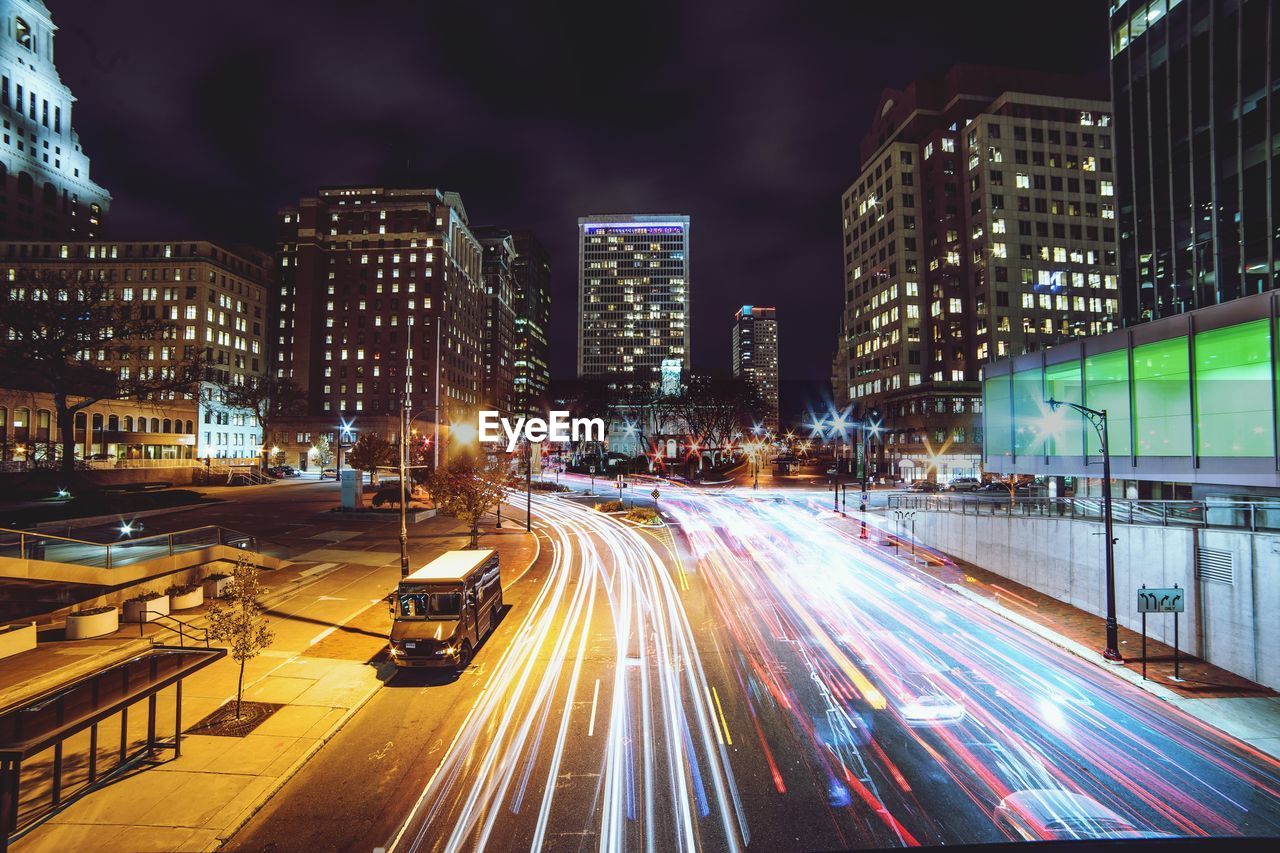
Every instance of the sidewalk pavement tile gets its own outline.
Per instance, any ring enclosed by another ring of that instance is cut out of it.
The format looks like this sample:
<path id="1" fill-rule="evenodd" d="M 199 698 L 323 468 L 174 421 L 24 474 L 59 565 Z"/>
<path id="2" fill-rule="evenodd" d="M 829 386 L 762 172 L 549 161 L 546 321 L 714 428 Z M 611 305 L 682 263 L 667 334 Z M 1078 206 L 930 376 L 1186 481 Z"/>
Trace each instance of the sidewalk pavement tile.
<path id="1" fill-rule="evenodd" d="M 282 704 L 288 704 L 292 703 L 315 683 L 314 679 L 305 678 L 295 678 L 277 675 L 268 675 L 251 686 L 246 686 L 244 693 L 244 700 Z"/>
<path id="2" fill-rule="evenodd" d="M 368 551 L 344 549 L 332 549 L 320 548 L 298 555 L 295 559 L 301 561 L 332 562 L 354 564 L 376 567 L 380 567 L 399 561 L 399 553 L 390 551 Z"/>
<path id="3" fill-rule="evenodd" d="M 217 762 L 217 773 L 255 775 L 260 775 L 283 754 L 287 753 L 294 744 L 298 741 L 297 737 L 274 735 L 260 735 L 255 732 L 239 739 L 221 755 Z"/>
<path id="4" fill-rule="evenodd" d="M 125 827 L 109 825 L 76 823 L 72 824 L 60 824 L 48 823 L 12 845 L 16 853 L 66 853 L 70 851 L 111 850 L 127 850 L 140 849 L 123 842 L 129 833 Z"/>
<path id="5" fill-rule="evenodd" d="M 255 735 L 306 737 L 310 729 L 323 720 L 333 709 L 319 706 L 307 706 L 291 705 L 277 711 L 255 729 Z"/>
<path id="6" fill-rule="evenodd" d="M 71 824 L 140 825 L 144 823 L 142 816 L 174 794 L 176 781 L 174 773 L 158 773 L 151 769 L 142 769 L 117 779 L 106 786 L 90 793 L 78 801 L 70 808 L 51 817 L 48 824 Z M 38 829 L 35 834 L 43 832 Z"/>
<path id="7" fill-rule="evenodd" d="M 153 784 L 165 787 L 167 796 L 131 824 L 142 826 L 161 826 L 219 828 L 210 825 L 210 821 L 234 799 L 246 786 L 255 781 L 256 776 L 227 774 L 220 769 L 218 773 L 173 773 L 153 774 Z"/>

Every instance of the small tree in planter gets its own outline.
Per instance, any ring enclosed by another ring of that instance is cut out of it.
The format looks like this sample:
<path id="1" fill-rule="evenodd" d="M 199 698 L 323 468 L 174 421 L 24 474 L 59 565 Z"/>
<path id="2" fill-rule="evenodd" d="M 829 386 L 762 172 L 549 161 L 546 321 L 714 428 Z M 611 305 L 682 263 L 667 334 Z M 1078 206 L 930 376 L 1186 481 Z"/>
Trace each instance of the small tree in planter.
<path id="1" fill-rule="evenodd" d="M 236 700 L 236 719 L 240 718 L 245 662 L 256 657 L 272 643 L 273 635 L 257 598 L 266 591 L 260 585 L 258 568 L 247 555 L 241 555 L 237 561 L 227 591 L 228 603 L 213 602 L 208 609 L 209 631 L 211 637 L 229 643 L 231 657 L 240 664 Z"/>
<path id="2" fill-rule="evenodd" d="M 467 524 L 470 529 L 470 547 L 477 547 L 480 519 L 500 501 L 510 480 L 509 464 L 505 458 L 487 458 L 481 451 L 469 450 L 450 457 L 446 468 L 431 471 L 429 488 L 437 506 Z"/>
<path id="3" fill-rule="evenodd" d="M 377 486 L 379 481 L 379 468 L 387 467 L 397 460 L 395 447 L 382 436 L 372 433 L 363 433 L 347 453 L 346 460 L 349 467 L 369 472 L 371 485 Z"/>

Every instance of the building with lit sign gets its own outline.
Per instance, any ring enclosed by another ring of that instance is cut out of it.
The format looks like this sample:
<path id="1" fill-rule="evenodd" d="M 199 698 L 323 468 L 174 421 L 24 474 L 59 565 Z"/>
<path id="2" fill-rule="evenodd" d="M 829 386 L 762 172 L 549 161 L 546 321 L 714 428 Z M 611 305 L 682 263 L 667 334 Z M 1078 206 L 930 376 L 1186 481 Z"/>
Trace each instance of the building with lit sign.
<path id="1" fill-rule="evenodd" d="M 577 366 L 578 376 L 605 374 L 635 374 L 640 381 L 658 383 L 664 359 L 679 359 L 687 370 L 690 350 L 689 217 L 681 215 L 605 215 L 579 218 L 579 310 Z"/>
<path id="2" fill-rule="evenodd" d="M 1118 325 L 1119 297 L 1112 128 L 1105 81 L 974 66 L 957 66 L 941 77 L 919 79 L 903 90 L 886 90 L 861 149 L 861 172 L 842 198 L 845 312 L 834 367 L 835 400 L 864 412 L 879 410 L 887 428 L 876 469 L 909 480 L 979 475 L 982 438 L 979 369 L 988 359 L 1041 350 L 1058 342 L 1106 332 Z"/>

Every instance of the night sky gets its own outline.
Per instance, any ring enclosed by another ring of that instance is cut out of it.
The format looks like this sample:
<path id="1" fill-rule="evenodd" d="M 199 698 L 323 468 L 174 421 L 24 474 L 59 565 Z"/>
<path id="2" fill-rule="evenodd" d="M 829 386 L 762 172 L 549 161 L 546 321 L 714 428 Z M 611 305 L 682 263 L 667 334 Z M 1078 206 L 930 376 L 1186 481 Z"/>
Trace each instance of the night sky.
<path id="1" fill-rule="evenodd" d="M 1106 3 L 970 2 L 591 2 L 254 2 L 46 0 L 59 31 L 54 58 L 77 100 L 73 118 L 96 180 L 112 192 L 111 235 L 120 238 L 207 238 L 273 247 L 275 210 L 326 184 L 431 185 L 460 192 L 472 223 L 534 228 L 550 249 L 553 262 L 553 374 L 571 376 L 575 360 L 576 217 L 593 213 L 651 212 L 691 214 L 694 369 L 727 372 L 731 315 L 741 304 L 778 304 L 783 379 L 827 378 L 841 300 L 840 196 L 860 170 L 856 150 L 882 91 L 961 61 L 1106 75 Z"/>

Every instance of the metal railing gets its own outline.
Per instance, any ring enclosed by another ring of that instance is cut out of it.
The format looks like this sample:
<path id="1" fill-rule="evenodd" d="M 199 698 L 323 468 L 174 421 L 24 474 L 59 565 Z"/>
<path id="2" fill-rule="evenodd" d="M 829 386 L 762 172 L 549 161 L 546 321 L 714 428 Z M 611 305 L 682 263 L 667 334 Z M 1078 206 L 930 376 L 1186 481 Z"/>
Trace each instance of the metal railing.
<path id="1" fill-rule="evenodd" d="M 1184 500 L 1145 500 L 1117 499 L 1112 501 L 1113 521 L 1118 524 L 1227 528 L 1254 531 L 1280 531 L 1280 502 L 1251 502 Z M 899 495 L 888 495 L 888 509 L 910 509 L 971 515 L 1066 519 L 1101 522 L 1103 518 L 1103 501 L 1095 497 L 1017 497 L 1011 502 L 1007 495 L 994 495 L 989 497 L 936 495 Z"/>
<path id="2" fill-rule="evenodd" d="M 179 635 L 179 648 L 185 648 L 185 640 L 189 637 L 195 643 L 202 643 L 204 648 L 211 648 L 208 628 L 194 625 L 164 612 L 145 609 L 140 611 L 139 628 L 139 637 L 145 637 L 144 630 L 146 624 L 153 624 Z"/>
<path id="3" fill-rule="evenodd" d="M 258 543 L 254 536 L 218 526 L 209 525 L 176 532 L 159 534 L 111 543 L 104 543 L 31 531 L 23 531 L 0 528 L 0 557 L 42 560 L 109 569 L 222 544 L 255 551 Z"/>

